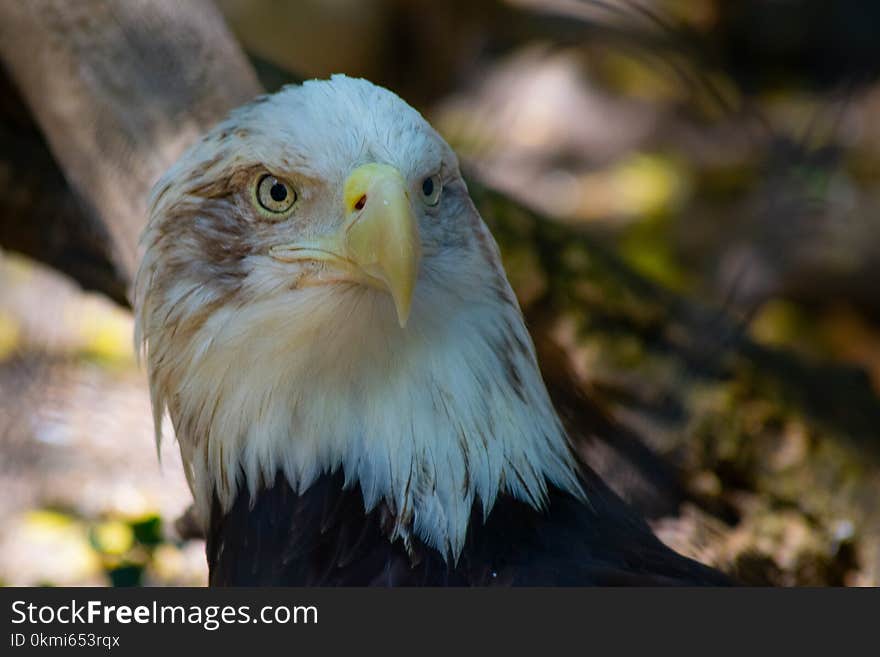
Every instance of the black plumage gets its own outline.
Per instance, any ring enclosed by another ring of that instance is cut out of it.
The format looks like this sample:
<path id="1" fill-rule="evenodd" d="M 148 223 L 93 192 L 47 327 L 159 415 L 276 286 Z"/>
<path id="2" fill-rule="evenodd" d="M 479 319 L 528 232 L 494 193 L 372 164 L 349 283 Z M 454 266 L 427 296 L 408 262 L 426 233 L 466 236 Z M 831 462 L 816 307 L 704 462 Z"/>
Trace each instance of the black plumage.
<path id="1" fill-rule="evenodd" d="M 388 540 L 389 510 L 382 505 L 367 512 L 358 486 L 345 489 L 341 471 L 323 475 L 301 495 L 294 491 L 281 474 L 251 500 L 246 486 L 225 514 L 215 500 L 210 524 L 207 547 L 211 586 L 426 586 L 721 585 L 730 583 L 723 574 L 676 553 L 660 542 L 636 512 L 611 491 L 591 469 L 582 468 L 581 478 L 589 500 L 587 504 L 551 486 L 546 509 L 541 512 L 510 496 L 500 496 L 484 524 L 479 505 L 473 509 L 465 545 L 456 563 L 447 562 L 438 551 L 415 539 L 409 552 L 401 539 Z"/>

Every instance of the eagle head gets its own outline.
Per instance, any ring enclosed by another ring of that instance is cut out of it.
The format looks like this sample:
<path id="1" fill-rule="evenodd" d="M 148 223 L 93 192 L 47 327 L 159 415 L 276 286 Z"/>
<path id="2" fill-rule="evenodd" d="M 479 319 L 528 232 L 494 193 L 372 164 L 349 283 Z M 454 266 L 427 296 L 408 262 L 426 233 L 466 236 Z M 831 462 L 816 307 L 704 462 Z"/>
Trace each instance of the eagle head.
<path id="1" fill-rule="evenodd" d="M 549 483 L 579 494 L 576 468 L 563 430 L 538 372 L 533 346 L 501 264 L 495 242 L 470 199 L 455 154 L 420 114 L 391 92 L 362 80 L 339 75 L 282 89 L 237 110 L 194 145 L 155 185 L 143 241 L 144 254 L 135 284 L 136 339 L 147 362 L 157 435 L 166 409 L 171 417 L 200 518 L 206 523 L 214 500 L 227 507 L 245 489 L 253 495 L 281 472 L 296 491 L 308 488 L 322 473 L 343 469 L 347 485 L 359 485 L 367 510 L 384 503 L 393 518 L 392 538 L 417 536 L 446 555 L 458 555 L 476 502 L 487 516 L 499 494 L 509 494 L 540 508 Z"/>

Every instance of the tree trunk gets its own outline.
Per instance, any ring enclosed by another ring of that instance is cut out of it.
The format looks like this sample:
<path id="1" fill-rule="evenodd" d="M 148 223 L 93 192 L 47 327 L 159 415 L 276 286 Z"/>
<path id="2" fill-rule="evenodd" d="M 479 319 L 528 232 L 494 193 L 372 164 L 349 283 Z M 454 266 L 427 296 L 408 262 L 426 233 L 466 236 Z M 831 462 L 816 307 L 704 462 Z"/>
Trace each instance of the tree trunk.
<path id="1" fill-rule="evenodd" d="M 17 172 L 16 163 L 28 160 L 45 169 L 47 161 L 38 144 L 19 135 L 2 135 L 9 154 L 1 162 L 14 172 L 3 179 L 0 191 L 27 178 L 29 190 L 43 197 L 42 187 L 52 188 L 45 198 L 33 198 L 30 212 L 23 198 L 17 212 L 4 213 L 4 243 L 19 241 L 32 253 L 46 249 L 43 260 L 58 261 L 57 247 L 39 244 L 46 219 L 64 227 L 60 235 L 46 236 L 46 240 L 69 238 L 89 247 L 78 266 L 67 266 L 96 288 L 101 274 L 107 278 L 107 291 L 118 300 L 120 288 L 128 290 L 138 260 L 137 240 L 145 221 L 148 193 L 154 182 L 196 137 L 234 108 L 262 92 L 255 73 L 216 9 L 208 0 L 153 0 L 149 2 L 116 2 L 112 0 L 4 0 L 0 6 L 0 59 L 39 127 L 74 194 L 55 195 L 59 183 L 57 172 L 47 167 L 44 184 Z M 89 271 L 82 261 L 99 262 L 103 255 L 108 272 Z M 79 199 L 79 211 L 71 207 L 73 197 Z M 24 230 L 9 229 L 13 223 Z M 40 211 L 40 217 L 26 215 Z"/>

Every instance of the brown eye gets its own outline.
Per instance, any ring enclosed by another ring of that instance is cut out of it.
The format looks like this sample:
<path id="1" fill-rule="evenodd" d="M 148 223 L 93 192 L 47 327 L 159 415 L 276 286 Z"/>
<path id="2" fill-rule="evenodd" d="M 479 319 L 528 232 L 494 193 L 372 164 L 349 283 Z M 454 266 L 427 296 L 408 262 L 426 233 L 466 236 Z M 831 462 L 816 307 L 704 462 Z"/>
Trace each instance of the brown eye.
<path id="1" fill-rule="evenodd" d="M 260 207 L 268 213 L 274 215 L 281 215 L 286 213 L 291 209 L 297 198 L 297 194 L 290 184 L 271 175 L 266 174 L 259 179 L 256 189 L 256 198 Z"/>

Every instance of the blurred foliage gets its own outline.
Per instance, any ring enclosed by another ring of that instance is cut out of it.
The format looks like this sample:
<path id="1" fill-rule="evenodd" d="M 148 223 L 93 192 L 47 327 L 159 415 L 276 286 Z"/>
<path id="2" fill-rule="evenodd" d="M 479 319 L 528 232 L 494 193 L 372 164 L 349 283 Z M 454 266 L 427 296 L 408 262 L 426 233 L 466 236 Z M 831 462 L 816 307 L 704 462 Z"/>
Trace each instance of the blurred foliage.
<path id="1" fill-rule="evenodd" d="M 25 513 L 16 527 L 19 533 L 18 541 L 32 551 L 50 553 L 53 561 L 65 570 L 57 575 L 61 583 L 84 582 L 111 584 L 115 586 L 136 586 L 188 581 L 181 565 L 181 542 L 169 540 L 165 535 L 160 517 L 156 514 L 134 517 L 128 517 L 116 514 L 98 518 L 83 518 L 71 509 L 37 509 Z M 57 583 L 52 578 L 38 583 L 43 585 Z M 53 576 L 50 569 L 46 577 Z"/>
<path id="2" fill-rule="evenodd" d="M 660 535 L 682 550 L 723 567 L 748 583 L 788 585 L 867 583 L 873 581 L 880 521 L 880 445 L 877 440 L 880 404 L 868 378 L 859 369 L 817 358 L 806 334 L 798 332 L 799 318 L 790 304 L 769 305 L 754 324 L 753 333 L 767 344 L 756 343 L 727 316 L 697 305 L 635 274 L 623 261 L 586 233 L 579 237 L 474 184 L 471 191 L 501 245 L 510 276 L 518 290 L 533 331 L 548 331 L 564 346 L 584 382 L 615 416 L 645 430 L 642 435 L 651 445 L 679 467 L 687 487 L 704 508 L 685 511 L 682 524 L 695 519 L 693 527 L 668 529 Z M 711 541 L 700 535 L 711 530 Z M 800 352 L 789 345 L 803 345 Z"/>
<path id="3" fill-rule="evenodd" d="M 189 497 L 178 463 L 162 466 L 157 462 L 143 372 L 136 370 L 130 313 L 95 295 L 83 293 L 55 273 L 15 255 L 0 253 L 0 372 L 0 484 L 5 492 L 0 501 L 0 580 L 13 584 L 80 585 L 204 584 L 205 578 L 204 551 L 200 542 L 184 541 L 168 531 L 163 516 L 172 521 Z"/>

